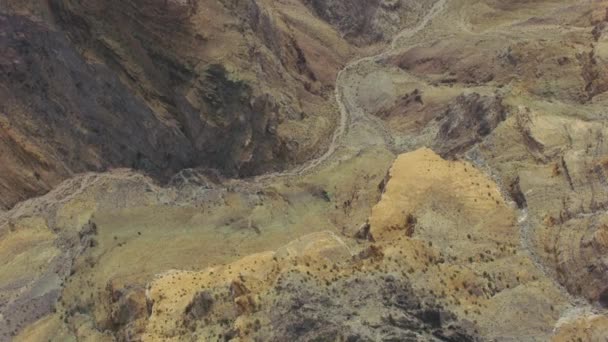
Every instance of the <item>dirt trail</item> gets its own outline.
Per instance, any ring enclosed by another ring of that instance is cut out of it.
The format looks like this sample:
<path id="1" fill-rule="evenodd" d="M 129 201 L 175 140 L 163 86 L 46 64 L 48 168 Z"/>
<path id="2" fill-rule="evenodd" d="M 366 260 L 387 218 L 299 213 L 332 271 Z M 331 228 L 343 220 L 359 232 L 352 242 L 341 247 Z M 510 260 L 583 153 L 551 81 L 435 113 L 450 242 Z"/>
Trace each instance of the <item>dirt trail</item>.
<path id="1" fill-rule="evenodd" d="M 345 91 L 349 72 L 356 72 L 357 68 L 362 64 L 377 61 L 387 56 L 397 49 L 399 41 L 405 39 L 412 37 L 426 27 L 436 16 L 442 12 L 448 0 L 438 0 L 429 11 L 415 27 L 405 29 L 396 35 L 391 42 L 388 49 L 377 55 L 360 58 L 350 63 L 339 72 L 336 79 L 335 96 L 338 106 L 340 114 L 338 125 L 332 135 L 329 146 L 324 154 L 293 169 L 286 171 L 264 174 L 248 180 L 253 182 L 258 183 L 282 177 L 286 177 L 299 176 L 305 174 L 318 167 L 332 156 L 341 144 L 341 140 L 349 130 L 349 125 L 353 123 L 355 120 L 366 119 L 370 121 L 375 125 L 382 135 L 388 147 L 392 148 L 393 143 L 391 135 L 380 120 L 378 118 L 367 115 L 364 110 L 356 105 L 351 97 L 347 96 Z"/>
<path id="2" fill-rule="evenodd" d="M 392 146 L 392 137 L 380 119 L 370 116 L 361 108 L 356 105 L 353 97 L 346 93 L 350 73 L 355 73 L 360 65 L 378 60 L 392 53 L 396 47 L 397 41 L 411 37 L 426 27 L 444 8 L 447 0 L 438 0 L 424 17 L 415 27 L 406 29 L 397 34 L 389 45 L 387 50 L 377 55 L 360 58 L 348 64 L 338 73 L 336 82 L 335 95 L 340 114 L 338 124 L 332 135 L 328 148 L 322 155 L 290 170 L 269 173 L 246 179 L 234 179 L 231 185 L 245 188 L 262 186 L 279 178 L 294 177 L 306 174 L 317 168 L 331 157 L 341 145 L 343 138 L 349 130 L 350 125 L 355 121 L 366 120 L 380 132 L 389 148 Z M 21 216 L 32 211 L 40 212 L 49 207 L 64 203 L 83 193 L 86 189 L 104 180 L 140 177 L 152 187 L 156 187 L 143 175 L 137 175 L 125 169 L 118 169 L 111 172 L 100 173 L 90 172 L 77 175 L 61 183 L 47 194 L 18 203 L 14 208 L 8 211 L 0 211 L 0 227 L 4 226 L 10 219 Z M 195 175 L 197 170 L 191 170 Z M 181 177 L 179 172 L 175 177 Z"/>

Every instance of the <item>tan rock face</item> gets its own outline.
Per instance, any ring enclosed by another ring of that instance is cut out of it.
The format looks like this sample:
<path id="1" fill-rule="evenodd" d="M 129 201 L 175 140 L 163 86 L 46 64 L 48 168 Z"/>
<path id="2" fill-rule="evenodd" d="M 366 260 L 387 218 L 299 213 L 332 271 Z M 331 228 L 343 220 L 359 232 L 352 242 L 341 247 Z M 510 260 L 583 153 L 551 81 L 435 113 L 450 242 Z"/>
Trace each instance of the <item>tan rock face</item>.
<path id="1" fill-rule="evenodd" d="M 379 204 L 374 207 L 369 221 L 371 236 L 378 241 L 387 239 L 395 234 L 399 235 L 410 226 L 417 226 L 420 231 L 415 228 L 410 236 L 425 234 L 429 240 L 446 243 L 457 237 L 465 241 L 467 233 L 473 235 L 492 234 L 496 239 L 509 244 L 516 244 L 518 240 L 514 212 L 506 205 L 502 196 L 494 182 L 467 163 L 445 161 L 430 149 L 422 149 L 415 152 L 398 156 L 388 175 L 389 180 Z M 488 233 L 486 225 L 492 228 L 492 232 Z M 456 227 L 465 227 L 469 229 L 453 229 Z M 429 201 L 434 201 L 436 205 L 430 205 Z M 447 228 L 444 224 L 451 224 Z M 424 222 L 428 218 L 430 222 Z"/>
<path id="2" fill-rule="evenodd" d="M 568 341 L 600 341 L 606 338 L 606 332 L 608 328 L 608 317 L 601 315 L 586 314 L 562 323 L 557 328 L 551 340 L 557 342 Z"/>
<path id="3" fill-rule="evenodd" d="M 349 1 L 331 0 L 327 1 L 313 0 L 302 0 L 306 5 L 317 15 L 334 26 L 350 41 L 358 45 L 362 45 L 384 41 L 388 41 L 404 27 L 416 22 L 416 13 L 423 13 L 431 7 L 435 1 L 413 1 L 391 0 L 375 0 L 369 1 L 361 0 Z"/>
<path id="4" fill-rule="evenodd" d="M 552 327 L 559 317 L 559 310 L 568 303 L 557 287 L 535 265 L 528 252 L 522 249 L 514 204 L 506 202 L 499 188 L 491 178 L 469 163 L 460 161 L 445 161 L 430 149 L 422 149 L 398 157 L 391 168 L 381 201 L 373 209 L 369 221 L 370 233 L 383 252 L 384 258 L 402 260 L 404 269 L 409 269 L 414 287 L 439 298 L 447 307 L 476 323 L 485 338 L 531 338 L 531 330 L 536 338 L 545 339 L 541 326 Z"/>

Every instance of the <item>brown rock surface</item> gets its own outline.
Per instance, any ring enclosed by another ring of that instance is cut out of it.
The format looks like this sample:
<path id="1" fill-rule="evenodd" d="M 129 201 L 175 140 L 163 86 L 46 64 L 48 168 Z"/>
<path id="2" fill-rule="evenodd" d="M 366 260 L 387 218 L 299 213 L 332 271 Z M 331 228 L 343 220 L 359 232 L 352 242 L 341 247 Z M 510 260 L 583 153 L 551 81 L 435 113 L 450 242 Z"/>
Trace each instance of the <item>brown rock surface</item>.
<path id="1" fill-rule="evenodd" d="M 123 1 L 3 1 L 0 43 L 8 47 L 0 59 L 0 94 L 7 112 L 0 119 L 0 173 L 0 202 L 7 204 L 58 185 L 46 195 L 28 200 L 0 213 L 0 340 L 47 341 L 91 340 L 382 341 L 605 341 L 608 302 L 606 192 L 607 147 L 605 142 L 607 2 L 458 0 L 420 1 Z M 146 172 L 149 177 L 123 168 L 100 173 L 71 174 L 126 165 Z M 247 180 L 229 177 L 265 173 Z M 355 53 L 362 57 L 344 64 Z"/>
<path id="2" fill-rule="evenodd" d="M 606 336 L 606 332 L 608 329 L 608 318 L 604 315 L 584 314 L 569 321 L 564 322 L 558 326 L 551 340 L 557 342 L 574 341 L 598 341 L 605 340 Z"/>

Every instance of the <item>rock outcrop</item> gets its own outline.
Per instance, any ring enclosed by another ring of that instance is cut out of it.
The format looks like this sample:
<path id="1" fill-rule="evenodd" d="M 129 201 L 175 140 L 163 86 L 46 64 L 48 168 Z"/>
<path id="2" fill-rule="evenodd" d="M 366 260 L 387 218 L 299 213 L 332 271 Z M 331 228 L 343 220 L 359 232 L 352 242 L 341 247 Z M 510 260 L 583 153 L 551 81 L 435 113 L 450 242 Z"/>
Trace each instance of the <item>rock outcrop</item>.
<path id="1" fill-rule="evenodd" d="M 459 321 L 455 315 L 439 304 L 422 298 L 414 291 L 406 274 L 385 268 L 381 258 L 362 259 L 351 255 L 349 248 L 334 234 L 328 232 L 305 236 L 275 252 L 253 255 L 235 263 L 199 272 L 174 272 L 161 276 L 150 285 L 149 294 L 152 305 L 152 314 L 141 340 L 183 340 L 186 336 L 207 340 L 217 339 L 282 341 L 289 340 L 382 340 L 475 341 L 479 339 L 471 322 Z M 207 298 L 204 313 L 196 320 L 192 320 L 192 308 L 199 306 L 200 298 Z"/>
<path id="2" fill-rule="evenodd" d="M 377 0 L 368 1 L 364 0 L 347 1 L 337 0 L 324 1 L 320 0 L 302 0 L 318 16 L 337 28 L 349 41 L 359 45 L 388 41 L 399 31 L 408 26 L 412 26 L 417 23 L 420 17 L 418 14 L 423 13 L 433 5 L 434 1 Z"/>

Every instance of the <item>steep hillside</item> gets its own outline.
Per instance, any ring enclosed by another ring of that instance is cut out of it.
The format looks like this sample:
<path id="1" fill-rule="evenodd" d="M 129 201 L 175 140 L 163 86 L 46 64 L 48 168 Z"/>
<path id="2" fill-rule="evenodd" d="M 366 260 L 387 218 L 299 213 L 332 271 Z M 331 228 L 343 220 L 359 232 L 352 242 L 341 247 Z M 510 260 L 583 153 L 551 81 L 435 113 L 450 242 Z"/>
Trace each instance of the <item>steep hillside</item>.
<path id="1" fill-rule="evenodd" d="M 0 134 L 1 138 L 0 188 L 3 194 L 0 203 L 6 209 L 21 200 L 47 191 L 66 178 L 84 171 L 103 171 L 113 167 L 133 167 L 163 181 L 184 168 L 200 167 L 219 170 L 224 176 L 239 177 L 279 170 L 301 163 L 322 152 L 335 127 L 337 118 L 332 95 L 337 72 L 356 50 L 332 27 L 297 0 L 280 3 L 269 1 L 169 1 L 147 0 L 117 1 L 79 1 L 63 0 L 22 2 L 9 0 L 3 2 L 0 24 L 4 33 L 0 41 L 5 53 L 2 57 Z M 347 16 L 347 12 L 336 10 L 335 15 Z M 400 12 L 391 13 L 400 23 Z M 372 32 L 373 28 L 362 28 L 361 33 Z"/>

